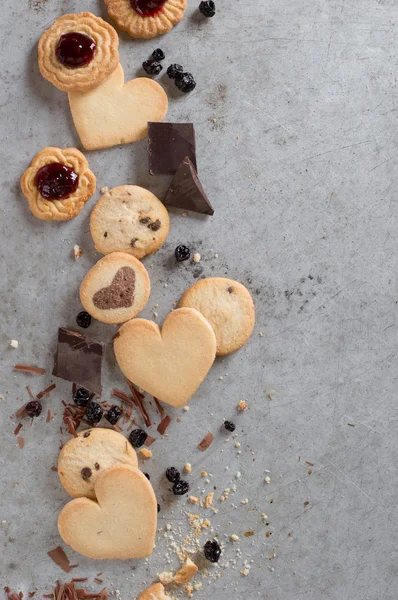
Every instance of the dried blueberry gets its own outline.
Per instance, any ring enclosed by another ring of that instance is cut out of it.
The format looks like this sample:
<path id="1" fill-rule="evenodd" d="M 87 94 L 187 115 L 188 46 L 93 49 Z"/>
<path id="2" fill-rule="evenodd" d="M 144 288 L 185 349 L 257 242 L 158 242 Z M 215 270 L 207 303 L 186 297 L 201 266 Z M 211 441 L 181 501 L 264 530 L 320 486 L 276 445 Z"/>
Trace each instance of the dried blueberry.
<path id="1" fill-rule="evenodd" d="M 183 68 L 181 65 L 177 64 L 172 64 L 168 67 L 167 71 L 167 75 L 172 79 L 176 79 L 182 76 L 184 72 Z"/>
<path id="2" fill-rule="evenodd" d="M 230 432 L 234 432 L 236 427 L 235 424 L 230 421 L 225 421 L 224 424 L 225 429 Z"/>
<path id="3" fill-rule="evenodd" d="M 81 474 L 84 481 L 88 481 L 92 475 L 92 471 L 89 467 L 85 467 L 81 470 Z"/>
<path id="4" fill-rule="evenodd" d="M 87 406 L 86 412 L 85 414 L 85 418 L 91 425 L 95 425 L 99 423 L 103 415 L 103 410 L 101 406 L 97 403 L 95 402 L 90 402 Z"/>
<path id="5" fill-rule="evenodd" d="M 147 60 L 142 63 L 142 67 L 145 72 L 150 75 L 157 75 L 161 72 L 163 68 L 161 64 L 157 61 Z"/>
<path id="6" fill-rule="evenodd" d="M 180 480 L 180 472 L 174 467 L 169 467 L 166 471 L 166 476 L 167 480 L 173 483 L 174 483 Z"/>
<path id="7" fill-rule="evenodd" d="M 25 410 L 26 414 L 30 417 L 32 418 L 37 417 L 41 414 L 42 410 L 42 404 L 37 400 L 32 400 L 26 405 Z"/>
<path id="8" fill-rule="evenodd" d="M 86 407 L 89 401 L 90 397 L 90 393 L 87 389 L 83 388 L 79 388 L 74 392 L 73 397 L 74 403 L 78 406 L 82 408 Z"/>
<path id="9" fill-rule="evenodd" d="M 182 74 L 182 76 L 175 79 L 175 84 L 178 89 L 182 92 L 184 93 L 188 93 L 194 90 L 196 86 L 196 83 L 192 74 L 187 72 Z"/>
<path id="10" fill-rule="evenodd" d="M 189 259 L 191 254 L 189 248 L 184 245 L 179 245 L 175 250 L 175 257 L 177 261 L 177 262 L 181 262 L 185 261 Z"/>
<path id="11" fill-rule="evenodd" d="M 142 446 L 145 442 L 147 438 L 147 434 L 144 430 L 140 429 L 135 429 L 130 433 L 129 438 L 129 440 L 133 447 L 138 448 Z"/>
<path id="12" fill-rule="evenodd" d="M 214 541 L 207 541 L 204 546 L 204 554 L 206 559 L 213 563 L 217 563 L 219 559 L 221 554 L 221 550 L 220 546 L 217 541 L 213 540 Z"/>
<path id="13" fill-rule="evenodd" d="M 119 419 L 122 413 L 121 408 L 115 405 L 114 405 L 106 412 L 105 417 L 111 425 L 115 425 Z"/>
<path id="14" fill-rule="evenodd" d="M 174 483 L 173 487 L 173 491 L 174 495 L 183 495 L 187 493 L 189 491 L 190 487 L 188 482 L 181 479 Z"/>
<path id="15" fill-rule="evenodd" d="M 91 317 L 89 313 L 85 311 L 80 311 L 76 317 L 76 322 L 78 326 L 85 329 L 89 327 L 91 323 Z"/>
<path id="16" fill-rule="evenodd" d="M 214 16 L 216 11 L 215 2 L 212 0 L 204 0 L 200 2 L 199 7 L 200 12 L 206 17 L 212 17 Z"/>
<path id="17" fill-rule="evenodd" d="M 158 48 L 152 52 L 152 59 L 155 61 L 160 61 L 165 59 L 165 54 L 162 49 Z"/>

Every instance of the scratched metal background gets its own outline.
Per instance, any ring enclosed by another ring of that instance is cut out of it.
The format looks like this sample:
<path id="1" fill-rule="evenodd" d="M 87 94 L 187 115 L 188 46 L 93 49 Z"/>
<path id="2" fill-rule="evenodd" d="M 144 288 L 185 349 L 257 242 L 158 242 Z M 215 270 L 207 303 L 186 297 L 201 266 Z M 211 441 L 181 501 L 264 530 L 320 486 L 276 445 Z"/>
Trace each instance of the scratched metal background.
<path id="1" fill-rule="evenodd" d="M 161 320 L 197 276 L 226 275 L 246 283 L 255 297 L 258 324 L 247 348 L 217 362 L 186 413 L 175 411 L 168 437 L 154 444 L 154 459 L 146 466 L 162 504 L 159 525 L 184 523 L 184 499 L 168 508 L 169 492 L 161 476 L 166 466 L 193 463 L 192 493 L 217 486 L 215 499 L 240 470 L 237 492 L 213 514 L 203 511 L 225 544 L 219 579 L 206 580 L 194 598 L 300 600 L 396 600 L 398 594 L 397 555 L 397 242 L 397 71 L 398 3 L 394 0 L 217 0 L 218 16 L 206 22 L 196 15 L 197 0 L 190 0 L 185 21 L 165 38 L 138 43 L 121 34 L 121 58 L 127 77 L 134 77 L 152 49 L 160 45 L 167 53 L 167 62 L 181 62 L 198 79 L 195 93 L 181 98 L 163 77 L 170 99 L 169 119 L 196 123 L 199 174 L 217 211 L 213 220 L 173 213 L 170 235 L 163 249 L 145 261 L 151 276 L 153 292 L 143 315 L 151 319 L 154 304 Z M 60 542 L 56 528 L 57 510 L 67 498 L 50 467 L 56 462 L 60 436 L 60 400 L 69 398 L 69 386 L 61 382 L 44 406 L 58 413 L 49 425 L 40 417 L 31 428 L 24 427 L 25 447 L 19 450 L 9 416 L 26 399 L 25 384 L 37 392 L 51 381 L 49 374 L 41 378 L 12 373 L 16 361 L 51 367 L 57 326 L 72 326 L 79 308 L 78 287 L 83 276 L 97 258 L 87 229 L 93 198 L 75 220 L 64 224 L 43 223 L 31 216 L 17 181 L 35 153 L 46 145 L 79 146 L 64 95 L 39 76 L 35 44 L 43 31 L 59 14 L 89 10 L 106 17 L 101 0 L 1 0 L 1 212 L 0 305 L 1 401 L 0 564 L 1 584 L 23 591 L 49 592 L 56 578 L 68 579 L 45 555 Z M 161 571 L 179 564 L 171 551 L 169 566 L 165 554 L 168 544 L 160 534 L 155 552 L 148 562 L 94 563 L 67 551 L 71 561 L 80 563 L 72 575 L 93 577 L 99 570 L 109 590 L 119 589 L 123 600 L 132 600 Z M 146 142 L 88 154 L 99 188 L 136 182 L 163 196 L 169 179 L 148 177 Z M 201 265 L 173 263 L 173 249 L 183 241 L 202 254 Z M 109 344 L 105 364 L 104 398 L 114 385 L 122 387 Z M 236 421 L 241 454 L 218 428 L 226 416 Z M 88 333 L 109 342 L 116 329 L 94 323 Z M 202 455 L 195 446 L 210 428 L 217 437 L 210 450 Z M 247 399 L 251 409 L 237 417 L 235 408 L 238 400 Z M 77 263 L 71 256 L 76 242 L 86 251 Z M 203 468 L 214 474 L 207 487 L 198 475 Z M 248 577 L 239 574 L 246 559 L 251 567 Z M 227 539 L 233 532 L 242 538 L 234 547 Z M 7 346 L 13 337 L 21 343 L 16 351 Z M 264 469 L 270 470 L 271 484 L 264 484 Z M 266 512 L 271 525 L 266 527 L 259 514 Z M 251 528 L 255 534 L 248 539 L 242 534 Z"/>

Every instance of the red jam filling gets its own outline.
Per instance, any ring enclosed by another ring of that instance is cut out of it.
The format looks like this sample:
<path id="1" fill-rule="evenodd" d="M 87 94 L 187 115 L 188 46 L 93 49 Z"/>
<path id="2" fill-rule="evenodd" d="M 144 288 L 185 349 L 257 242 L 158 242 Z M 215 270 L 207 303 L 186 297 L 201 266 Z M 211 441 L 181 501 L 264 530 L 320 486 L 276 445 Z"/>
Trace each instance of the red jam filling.
<path id="1" fill-rule="evenodd" d="M 131 6 L 136 12 L 142 16 L 146 17 L 153 16 L 160 11 L 164 4 L 165 4 L 166 0 L 130 0 Z"/>
<path id="2" fill-rule="evenodd" d="M 61 63 L 68 67 L 75 68 L 89 64 L 93 58 L 96 47 L 95 43 L 91 38 L 84 34 L 76 32 L 70 32 L 61 36 L 55 51 L 58 59 Z"/>
<path id="3" fill-rule="evenodd" d="M 38 170 L 35 177 L 35 183 L 40 193 L 45 199 L 52 200 L 64 199 L 69 197 L 77 189 L 79 180 L 78 174 L 68 167 L 60 163 L 55 162 L 45 165 Z"/>

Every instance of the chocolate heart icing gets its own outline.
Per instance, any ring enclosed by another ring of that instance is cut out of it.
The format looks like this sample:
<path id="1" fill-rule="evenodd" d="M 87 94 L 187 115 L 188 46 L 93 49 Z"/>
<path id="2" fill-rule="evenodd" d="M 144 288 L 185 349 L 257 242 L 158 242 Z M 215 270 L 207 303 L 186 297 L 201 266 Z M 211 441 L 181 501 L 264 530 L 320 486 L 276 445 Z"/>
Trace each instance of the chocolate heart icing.
<path id="1" fill-rule="evenodd" d="M 110 286 L 103 288 L 94 294 L 93 298 L 93 302 L 96 307 L 102 310 L 105 310 L 121 308 L 127 308 L 132 306 L 134 301 L 135 284 L 136 276 L 135 271 L 129 267 L 122 267 L 116 273 Z"/>

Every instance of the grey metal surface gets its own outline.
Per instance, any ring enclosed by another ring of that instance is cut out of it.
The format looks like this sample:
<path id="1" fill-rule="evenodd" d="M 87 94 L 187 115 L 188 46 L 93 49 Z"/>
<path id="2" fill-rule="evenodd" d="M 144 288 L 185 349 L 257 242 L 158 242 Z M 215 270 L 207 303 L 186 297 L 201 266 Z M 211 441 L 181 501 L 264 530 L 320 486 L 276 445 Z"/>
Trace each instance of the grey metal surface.
<path id="1" fill-rule="evenodd" d="M 153 445 L 154 458 L 145 465 L 163 505 L 158 526 L 185 524 L 184 509 L 206 515 L 225 544 L 220 577 L 205 579 L 195 598 L 239 599 L 255 597 L 277 600 L 390 600 L 397 599 L 397 305 L 396 82 L 398 7 L 394 0 L 280 0 L 233 2 L 217 0 L 218 16 L 206 22 L 196 16 L 196 1 L 190 0 L 186 20 L 165 38 L 138 43 L 121 34 L 121 59 L 127 77 L 135 76 L 143 60 L 158 45 L 166 51 L 168 62 L 180 62 L 195 75 L 198 85 L 194 93 L 183 98 L 162 78 L 170 97 L 169 120 L 195 122 L 199 175 L 217 211 L 212 220 L 172 213 L 170 235 L 163 249 L 145 261 L 151 277 L 152 295 L 143 316 L 151 318 L 155 303 L 160 322 L 196 276 L 226 275 L 247 284 L 255 299 L 258 320 L 252 339 L 242 351 L 217 361 L 187 411 L 167 411 L 174 417 L 166 438 Z M 48 593 L 56 579 L 69 579 L 45 554 L 60 543 L 56 527 L 58 508 L 68 499 L 51 467 L 56 463 L 60 440 L 61 400 L 70 398 L 70 386 L 61 381 L 45 404 L 44 416 L 22 430 L 26 446 L 20 451 L 9 415 L 27 399 L 27 383 L 36 393 L 51 382 L 50 374 L 40 378 L 12 372 L 14 362 L 37 364 L 51 370 L 57 326 L 72 326 L 79 308 L 78 284 L 97 258 L 88 230 L 88 218 L 99 191 L 75 220 L 62 224 L 40 222 L 30 214 L 17 181 L 35 153 L 47 145 L 81 147 L 71 121 L 66 97 L 39 76 L 35 46 L 43 30 L 61 13 L 89 10 L 106 17 L 102 1 L 1 0 L 1 141 L 0 376 L 0 491 L 0 583 L 18 590 Z M 94 562 L 67 551 L 72 563 L 79 563 L 72 576 L 93 576 L 100 571 L 109 590 L 120 590 L 122 600 L 133 599 L 160 572 L 180 564 L 161 533 L 149 561 Z M 170 180 L 148 176 L 145 142 L 86 154 L 100 187 L 132 183 L 146 186 L 162 197 Z M 192 493 L 201 496 L 215 487 L 216 513 L 187 505 L 183 498 L 168 506 L 170 495 L 161 474 L 169 464 L 181 468 L 187 460 L 192 464 Z M 104 368 L 104 398 L 114 386 L 124 388 L 109 345 L 116 328 L 94 323 L 88 333 L 109 342 Z M 175 264 L 172 250 L 183 241 L 202 254 L 201 264 Z M 217 438 L 207 453 L 200 453 L 195 446 L 209 429 Z M 226 416 L 237 422 L 236 441 L 218 429 Z M 79 244 L 86 253 L 77 263 L 72 256 L 73 244 Z M 217 501 L 224 488 L 238 485 L 225 503 Z M 250 410 L 237 416 L 236 404 L 246 398 Z M 213 475 L 209 485 L 199 475 L 204 468 Z M 47 408 L 57 413 L 52 422 L 45 423 Z M 247 559 L 251 568 L 247 576 L 239 574 Z M 17 351 L 8 347 L 11 338 L 20 341 Z M 230 535 L 239 534 L 240 541 L 232 545 Z M 260 515 L 268 514 L 267 527 Z"/>

